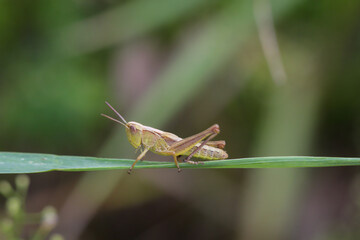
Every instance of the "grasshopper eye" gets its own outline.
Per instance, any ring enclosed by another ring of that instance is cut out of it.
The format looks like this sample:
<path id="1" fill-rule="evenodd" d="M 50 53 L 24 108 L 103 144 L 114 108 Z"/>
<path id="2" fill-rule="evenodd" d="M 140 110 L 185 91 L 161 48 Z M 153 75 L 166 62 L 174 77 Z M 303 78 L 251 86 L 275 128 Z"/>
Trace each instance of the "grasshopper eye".
<path id="1" fill-rule="evenodd" d="M 136 132 L 136 128 L 133 126 L 131 126 L 129 127 L 131 132 L 134 133 Z"/>

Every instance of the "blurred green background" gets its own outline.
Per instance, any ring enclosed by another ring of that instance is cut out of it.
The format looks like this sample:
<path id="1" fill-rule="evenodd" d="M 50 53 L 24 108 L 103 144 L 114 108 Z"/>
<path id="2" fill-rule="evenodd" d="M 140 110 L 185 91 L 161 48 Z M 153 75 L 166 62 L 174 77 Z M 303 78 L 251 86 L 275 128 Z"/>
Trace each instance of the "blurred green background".
<path id="1" fill-rule="evenodd" d="M 0 151 L 34 152 L 75 155 L 135 158 L 137 154 L 127 140 L 123 128 L 101 117 L 100 112 L 114 116 L 103 102 L 108 101 L 127 119 L 174 133 L 182 137 L 190 136 L 218 122 L 222 131 L 217 138 L 227 140 L 226 150 L 231 158 L 258 156 L 301 155 L 332 156 L 360 156 L 360 1 L 258 0 L 125 0 L 72 0 L 54 1 L 42 0 L 24 1 L 0 0 Z M 185 170 L 179 175 L 175 169 L 149 170 L 135 170 L 129 177 L 124 170 L 88 173 L 53 173 L 32 174 L 27 211 L 38 211 L 47 205 L 54 205 L 59 212 L 59 222 L 56 231 L 68 239 L 293 239 L 360 239 L 360 171 L 359 167 L 309 169 L 207 170 Z M 148 154 L 145 159 L 171 161 L 171 158 Z M 14 179 L 12 175 L 1 175 L 1 179 Z"/>

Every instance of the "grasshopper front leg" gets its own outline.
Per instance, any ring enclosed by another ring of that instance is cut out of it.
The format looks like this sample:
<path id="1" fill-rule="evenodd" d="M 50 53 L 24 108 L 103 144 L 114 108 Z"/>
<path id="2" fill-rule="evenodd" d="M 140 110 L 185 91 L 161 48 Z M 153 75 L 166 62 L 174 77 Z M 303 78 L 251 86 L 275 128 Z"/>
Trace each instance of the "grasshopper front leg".
<path id="1" fill-rule="evenodd" d="M 145 148 L 136 159 L 128 171 L 128 174 L 131 174 L 131 172 L 137 162 L 143 158 L 147 152 L 148 152 L 149 148 Z"/>

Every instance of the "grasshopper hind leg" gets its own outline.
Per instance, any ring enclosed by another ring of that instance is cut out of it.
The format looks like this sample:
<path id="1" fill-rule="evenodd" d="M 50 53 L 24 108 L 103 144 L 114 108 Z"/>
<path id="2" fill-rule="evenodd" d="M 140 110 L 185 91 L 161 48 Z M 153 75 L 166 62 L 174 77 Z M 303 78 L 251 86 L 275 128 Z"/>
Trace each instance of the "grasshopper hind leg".
<path id="1" fill-rule="evenodd" d="M 185 157 L 182 161 L 185 163 L 193 164 L 196 165 L 200 164 L 204 164 L 204 162 L 200 161 L 196 161 L 186 160 L 186 159 Z M 177 158 L 179 162 L 179 158 L 183 156 L 184 155 L 178 155 Z"/>
<path id="2" fill-rule="evenodd" d="M 201 164 L 205 164 L 204 163 L 203 161 L 196 161 L 188 160 L 184 159 L 184 162 L 195 165 Z"/>
<path id="3" fill-rule="evenodd" d="M 213 125 L 210 129 L 212 132 L 212 134 L 208 136 L 208 138 L 201 143 L 199 147 L 198 147 L 190 154 L 183 160 L 191 164 L 198 164 L 198 162 L 192 161 L 189 160 L 194 156 L 194 154 L 201 150 L 201 148 L 205 145 L 220 132 L 219 127 L 218 125 Z"/>

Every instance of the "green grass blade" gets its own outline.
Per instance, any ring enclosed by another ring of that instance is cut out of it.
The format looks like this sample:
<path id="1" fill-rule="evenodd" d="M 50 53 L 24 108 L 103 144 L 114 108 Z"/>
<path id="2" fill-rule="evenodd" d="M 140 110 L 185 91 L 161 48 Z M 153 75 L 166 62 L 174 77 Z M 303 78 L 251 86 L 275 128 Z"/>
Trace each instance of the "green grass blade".
<path id="1" fill-rule="evenodd" d="M 21 173 L 29 173 L 53 171 L 86 171 L 105 170 L 128 169 L 135 160 L 125 159 L 95 158 L 95 157 L 68 156 L 64 156 L 48 154 L 28 153 L 0 152 L 0 174 Z M 282 156 L 280 157 L 261 157 L 233 159 L 210 161 L 204 161 L 204 164 L 194 165 L 183 163 L 179 164 L 181 168 L 257 168 L 277 168 L 310 167 L 350 166 L 355 166 L 360 165 L 360 158 L 330 157 L 295 156 Z M 142 161 L 136 164 L 136 169 L 145 168 L 174 168 L 175 166 L 173 162 Z"/>

